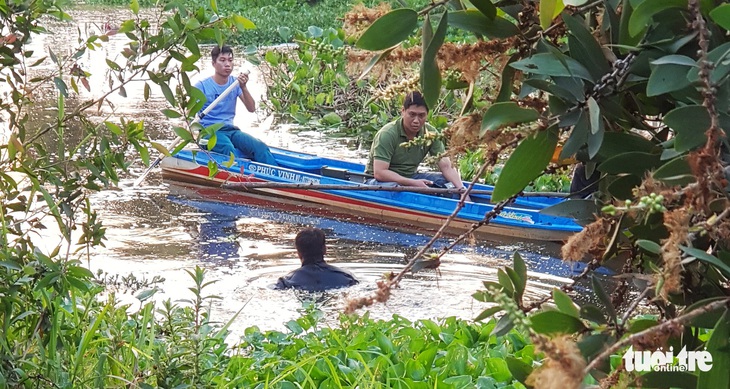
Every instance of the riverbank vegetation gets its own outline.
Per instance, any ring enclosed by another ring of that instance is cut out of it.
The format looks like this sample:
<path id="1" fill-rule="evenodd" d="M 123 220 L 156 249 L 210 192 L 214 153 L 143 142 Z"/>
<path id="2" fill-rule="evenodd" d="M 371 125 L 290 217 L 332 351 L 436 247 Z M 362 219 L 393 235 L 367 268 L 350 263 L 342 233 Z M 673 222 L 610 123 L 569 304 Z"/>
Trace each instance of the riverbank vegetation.
<path id="1" fill-rule="evenodd" d="M 730 388 L 730 315 L 730 204 L 727 187 L 730 50 L 730 6 L 718 1 L 556 1 L 495 3 L 475 0 L 438 2 L 368 12 L 357 35 L 324 28 L 301 31 L 302 49 L 264 60 L 299 77 L 309 50 L 316 46 L 318 60 L 308 78 L 332 76 L 330 88 L 346 88 L 358 82 L 338 76 L 340 57 L 344 46 L 348 62 L 369 84 L 352 110 L 379 116 L 378 104 L 396 104 L 389 92 L 418 85 L 432 108 L 445 104 L 453 119 L 443 133 L 456 151 L 483 149 L 484 155 L 474 177 L 480 177 L 506 155 L 493 195 L 499 209 L 539 176 L 558 169 L 550 162 L 560 143 L 560 158 L 573 157 L 601 176 L 596 198 L 566 202 L 548 212 L 572 215 L 587 226 L 563 246 L 564 259 L 589 263 L 579 278 L 590 280 L 591 290 L 574 291 L 570 284 L 554 292 L 551 299 L 528 301 L 523 297 L 527 272 L 519 256 L 473 296 L 488 305 L 478 319 L 486 324 L 452 320 L 410 323 L 398 317 L 383 323 L 347 316 L 337 329 L 315 327 L 314 312 L 289 325 L 291 333 L 250 330 L 240 348 L 230 348 L 222 341 L 226 329 L 210 326 L 202 270 L 192 271 L 194 295 L 186 306 L 148 305 L 132 313 L 98 297 L 101 289 L 81 261 L 104 241 L 104 225 L 92 207 L 89 193 L 116 185 L 128 169 L 127 150 L 135 150 L 146 164 L 152 152 L 169 152 L 145 134 L 145 122 L 116 117 L 110 94 L 127 95 L 125 85 L 143 79 L 145 100 L 153 88 L 162 92 L 170 106 L 162 112 L 172 119 L 190 119 L 202 107 L 187 75 L 200 59 L 199 42 L 223 42 L 225 34 L 244 33 L 252 26 L 248 19 L 220 11 L 215 1 L 193 8 L 176 2 L 164 3 L 174 12 L 150 18 L 139 15 L 139 1 L 131 1 L 132 16 L 112 31 L 78 37 L 78 48 L 69 53 L 31 53 L 30 40 L 45 31 L 43 18 L 70 19 L 61 1 L 34 2 L 32 8 L 15 3 L 0 6 L 3 29 L 1 40 L 3 138 L 0 147 L 0 354 L 0 387 L 135 387 L 244 386 L 254 382 L 261 387 L 349 387 L 354 379 L 360 387 L 417 387 L 422 379 L 430 387 L 519 387 L 574 388 L 600 380 L 602 386 Z M 629 370 L 619 359 L 629 347 L 650 351 L 669 346 L 693 351 L 706 349 L 712 355 L 712 369 L 644 373 Z M 437 267 L 438 257 L 424 257 L 425 249 L 413 257 L 402 273 L 379 282 L 376 295 L 349 303 L 352 313 L 389 300 L 405 272 Z M 311 96 L 325 123 L 347 120 L 336 111 L 337 96 L 321 90 L 314 94 L 279 95 L 279 105 L 287 110 L 292 100 L 306 108 Z M 78 60 L 88 51 L 103 47 L 113 33 L 127 36 L 120 58 L 92 68 Z M 617 287 L 606 290 L 594 270 L 605 264 L 618 264 Z M 188 143 L 201 135 L 181 124 L 173 132 Z M 591 294 L 597 303 L 577 307 L 571 300 L 574 293 Z M 630 320 L 640 304 L 650 305 L 657 315 Z M 446 38 L 453 28 L 472 38 L 456 44 Z M 52 224 L 60 233 L 58 244 L 45 235 Z M 105 83 L 90 84 L 91 73 L 104 74 Z M 52 110 L 39 109 L 50 94 L 55 104 Z M 301 80 L 300 91 L 320 87 Z M 244 374 L 240 383 L 220 379 Z M 497 211 L 484 216 L 487 224 Z"/>

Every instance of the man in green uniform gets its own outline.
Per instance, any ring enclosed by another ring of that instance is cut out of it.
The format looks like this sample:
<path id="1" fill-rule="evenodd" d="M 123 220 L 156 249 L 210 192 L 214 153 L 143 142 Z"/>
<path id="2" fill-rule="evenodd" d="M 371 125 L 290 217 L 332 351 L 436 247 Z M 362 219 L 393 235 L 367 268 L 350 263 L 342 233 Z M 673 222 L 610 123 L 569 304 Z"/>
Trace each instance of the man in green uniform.
<path id="1" fill-rule="evenodd" d="M 375 177 L 365 183 L 373 185 L 427 187 L 432 186 L 441 187 L 464 188 L 458 171 L 448 157 L 442 157 L 437 164 L 442 173 L 416 173 L 419 165 L 427 155 L 437 156 L 445 151 L 444 143 L 439 140 L 433 140 L 424 145 L 416 145 L 408 147 L 401 146 L 402 143 L 410 141 L 427 133 L 436 131 L 433 127 L 426 123 L 428 108 L 423 97 L 420 92 L 415 91 L 408 94 L 404 100 L 401 118 L 387 124 L 376 133 L 371 148 L 366 173 L 371 174 Z"/>

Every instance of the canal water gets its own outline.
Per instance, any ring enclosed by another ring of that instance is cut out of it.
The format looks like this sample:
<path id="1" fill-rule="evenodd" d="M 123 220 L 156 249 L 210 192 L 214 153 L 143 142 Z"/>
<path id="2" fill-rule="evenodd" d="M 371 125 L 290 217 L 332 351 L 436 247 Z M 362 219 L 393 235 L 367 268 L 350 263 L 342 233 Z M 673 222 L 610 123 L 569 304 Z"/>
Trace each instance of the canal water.
<path id="1" fill-rule="evenodd" d="M 212 201 L 206 191 L 198 187 L 163 181 L 158 168 L 137 188 L 131 184 L 146 169 L 137 156 L 129 155 L 137 160 L 116 188 L 107 189 L 93 196 L 93 203 L 107 229 L 105 245 L 92 253 L 88 265 L 113 284 L 119 298 L 133 310 L 140 302 L 134 297 L 145 282 L 157 289 L 154 299 L 180 301 L 193 297 L 188 288 L 194 285 L 188 273 L 198 265 L 207 271 L 207 281 L 214 281 L 203 293 L 221 297 L 211 305 L 213 319 L 223 323 L 235 317 L 231 328 L 234 335 L 253 325 L 266 329 L 283 329 L 287 321 L 298 317 L 303 305 L 313 297 L 290 291 L 279 291 L 271 288 L 278 278 L 299 266 L 293 247 L 293 238 L 301 228 L 312 225 L 326 231 L 329 261 L 354 273 L 360 282 L 357 286 L 319 296 L 319 306 L 325 313 L 325 323 L 334 324 L 348 299 L 370 295 L 376 290 L 376 282 L 385 274 L 398 271 L 431 237 L 422 234 L 359 223 L 357 219 L 321 210 L 301 209 L 251 198 L 251 204 L 243 206 Z M 395 314 L 412 319 L 451 317 L 473 318 L 488 306 L 473 299 L 470 295 L 481 288 L 483 281 L 496 281 L 496 270 L 509 264 L 515 250 L 519 250 L 528 262 L 529 276 L 526 299 L 540 299 L 581 271 L 583 264 L 568 264 L 546 254 L 546 247 L 533 243 L 522 244 L 472 241 L 460 245 L 444 257 L 439 270 L 426 270 L 406 277 L 387 303 L 369 307 L 370 317 L 387 319 Z M 368 153 L 354 139 L 330 138 L 318 131 L 282 125 L 261 110 L 250 114 L 240 105 L 235 124 L 273 146 L 362 162 Z M 99 117 L 145 119 L 148 136 L 168 146 L 175 137 L 171 122 L 159 111 L 167 106 L 160 92 L 155 90 L 148 102 L 142 99 L 143 81 L 127 87 L 127 97 L 113 96 L 113 106 L 104 106 Z M 37 57 L 53 49 L 57 54 L 73 50 L 79 31 L 102 31 L 113 26 L 114 21 L 131 17 L 131 13 L 123 10 L 72 11 L 76 24 L 49 23 L 52 33 L 33 40 Z M 114 35 L 102 49 L 86 53 L 80 60 L 82 66 L 88 69 L 103 66 L 105 59 L 118 60 L 127 37 Z M 248 69 L 252 71 L 251 93 L 259 104 L 267 92 L 259 70 L 239 56 L 236 61 L 237 70 Z M 210 59 L 200 60 L 201 72 L 190 75 L 194 80 L 212 74 Z M 104 73 L 94 72 L 90 85 L 104 85 Z M 94 97 L 104 90 L 82 91 L 82 98 Z M 449 243 L 447 238 L 435 245 L 435 251 Z"/>

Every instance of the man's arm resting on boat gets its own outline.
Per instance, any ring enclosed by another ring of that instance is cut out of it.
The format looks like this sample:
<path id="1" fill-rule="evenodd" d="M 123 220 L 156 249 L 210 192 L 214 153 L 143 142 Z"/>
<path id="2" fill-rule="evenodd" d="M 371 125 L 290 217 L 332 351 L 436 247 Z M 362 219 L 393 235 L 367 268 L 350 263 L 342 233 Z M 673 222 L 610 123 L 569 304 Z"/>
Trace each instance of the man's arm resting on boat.
<path id="1" fill-rule="evenodd" d="M 374 159 L 373 164 L 373 174 L 376 180 L 383 182 L 394 182 L 400 185 L 404 186 L 427 187 L 430 181 L 423 179 L 413 179 L 402 176 L 390 170 L 389 169 L 391 163 L 377 159 Z"/>

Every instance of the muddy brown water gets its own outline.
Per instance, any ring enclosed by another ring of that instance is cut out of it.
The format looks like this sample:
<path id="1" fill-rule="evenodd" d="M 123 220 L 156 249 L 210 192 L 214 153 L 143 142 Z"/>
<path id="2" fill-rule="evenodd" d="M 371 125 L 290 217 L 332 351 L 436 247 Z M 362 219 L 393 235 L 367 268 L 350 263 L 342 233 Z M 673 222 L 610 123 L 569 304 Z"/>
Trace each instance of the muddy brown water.
<path id="1" fill-rule="evenodd" d="M 387 273 L 400 271 L 405 262 L 431 237 L 421 234 L 359 223 L 355 220 L 314 212 L 285 209 L 267 204 L 234 205 L 206 200 L 189 187 L 162 180 L 159 169 L 154 170 L 141 186 L 133 187 L 132 182 L 145 169 L 137 155 L 129 155 L 137 160 L 116 188 L 105 190 L 93 196 L 93 201 L 107 229 L 105 245 L 94 252 L 89 263 L 92 270 L 122 276 L 134 275 L 137 280 L 161 278 L 155 298 L 177 301 L 192 297 L 187 288 L 194 284 L 187 273 L 197 266 L 206 268 L 208 280 L 215 281 L 206 292 L 222 297 L 211 306 L 214 320 L 226 322 L 240 311 L 231 328 L 234 334 L 241 334 L 246 327 L 256 325 L 263 329 L 283 329 L 286 321 L 297 318 L 306 296 L 290 291 L 272 290 L 277 279 L 299 265 L 293 250 L 293 238 L 303 226 L 323 227 L 327 235 L 329 261 L 354 273 L 361 282 L 357 286 L 330 292 L 321 307 L 326 313 L 325 320 L 332 324 L 348 299 L 374 293 L 377 280 Z M 473 299 L 471 294 L 482 287 L 482 281 L 496 281 L 496 269 L 511 264 L 512 253 L 519 249 L 528 263 L 529 275 L 526 298 L 537 299 L 548 295 L 554 287 L 562 285 L 582 269 L 582 264 L 568 264 L 543 253 L 546 248 L 535 243 L 472 242 L 460 245 L 444 257 L 439 270 L 428 270 L 407 276 L 388 302 L 369 307 L 371 317 L 388 318 L 395 314 L 413 319 L 453 316 L 472 319 L 488 306 Z M 332 139 L 320 132 L 278 124 L 261 110 L 249 114 L 241 105 L 234 124 L 274 146 L 363 162 L 367 154 L 354 139 Z M 142 99 L 143 81 L 127 86 L 127 98 L 112 96 L 113 106 L 105 106 L 98 118 L 123 117 L 136 120 L 145 119 L 147 134 L 154 140 L 169 146 L 175 137 L 171 122 L 160 112 L 167 104 L 159 91 L 154 92 L 148 102 Z M 131 17 L 128 10 L 106 9 L 91 11 L 71 11 L 75 23 L 48 22 L 52 34 L 36 37 L 32 43 L 36 58 L 51 51 L 67 54 L 75 45 L 79 30 L 83 33 L 100 31 L 115 21 Z M 115 34 L 102 49 L 88 52 L 79 60 L 83 68 L 91 70 L 103 68 L 105 59 L 118 60 L 127 37 Z M 252 70 L 251 92 L 258 104 L 265 96 L 265 87 L 257 68 L 238 57 L 236 70 Z M 97 70 L 91 78 L 92 92 L 81 91 L 81 99 L 97 96 L 105 91 L 105 75 Z M 139 303 L 133 296 L 137 292 L 120 284 L 117 292 L 121 301 L 134 309 Z M 201 72 L 190 75 L 193 80 L 213 74 L 208 58 L 200 61 Z M 444 238 L 435 247 L 439 249 L 449 242 Z"/>

